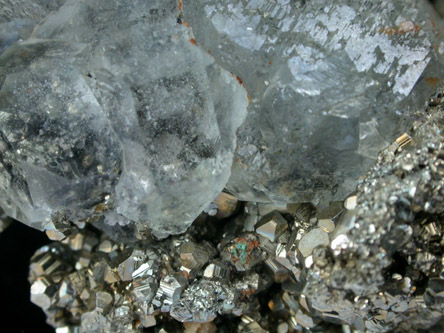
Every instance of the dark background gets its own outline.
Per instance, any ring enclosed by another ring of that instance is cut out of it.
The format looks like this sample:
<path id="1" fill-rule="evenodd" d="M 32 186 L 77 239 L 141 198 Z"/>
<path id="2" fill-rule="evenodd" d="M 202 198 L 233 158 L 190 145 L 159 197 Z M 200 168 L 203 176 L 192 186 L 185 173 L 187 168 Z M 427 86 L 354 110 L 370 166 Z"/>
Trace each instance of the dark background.
<path id="1" fill-rule="evenodd" d="M 30 302 L 30 286 L 27 279 L 30 258 L 37 249 L 50 242 L 45 233 L 38 231 L 18 222 L 14 222 L 0 234 L 0 331 L 5 333 L 26 332 L 34 333 L 47 332 L 54 332 L 54 329 L 46 324 L 46 317 L 41 309 Z"/>

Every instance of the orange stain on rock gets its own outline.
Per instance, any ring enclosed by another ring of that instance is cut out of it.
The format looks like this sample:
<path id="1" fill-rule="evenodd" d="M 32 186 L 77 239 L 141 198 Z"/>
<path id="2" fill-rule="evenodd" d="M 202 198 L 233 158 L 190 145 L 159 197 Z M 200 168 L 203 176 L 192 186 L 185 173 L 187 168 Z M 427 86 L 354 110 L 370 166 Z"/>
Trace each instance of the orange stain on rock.
<path id="1" fill-rule="evenodd" d="M 247 168 L 249 167 L 241 162 L 243 161 L 239 158 L 238 157 L 237 161 L 241 167 L 246 168 Z"/>
<path id="2" fill-rule="evenodd" d="M 421 29 L 419 25 L 415 24 L 410 21 L 405 21 L 400 23 L 398 27 L 387 27 L 381 30 L 380 32 L 385 34 L 389 36 L 401 34 L 414 33 L 418 33 Z"/>
<path id="3" fill-rule="evenodd" d="M 190 42 L 195 45 L 197 45 L 197 44 L 194 38 L 190 38 Z"/>
<path id="4" fill-rule="evenodd" d="M 182 8 L 182 1 L 180 0 L 178 0 L 178 8 L 181 12 Z"/>
<path id="5" fill-rule="evenodd" d="M 240 77 L 235 75 L 231 72 L 230 73 L 231 75 L 236 78 L 240 85 L 242 85 L 244 88 L 245 90 L 244 84 L 243 86 L 243 81 Z M 252 103 L 251 102 L 251 98 L 249 94 L 247 93 L 248 104 Z"/>
<path id="6" fill-rule="evenodd" d="M 427 77 L 426 79 L 425 77 L 425 81 L 428 85 L 432 86 L 436 86 L 441 80 L 441 79 L 434 77 Z"/>

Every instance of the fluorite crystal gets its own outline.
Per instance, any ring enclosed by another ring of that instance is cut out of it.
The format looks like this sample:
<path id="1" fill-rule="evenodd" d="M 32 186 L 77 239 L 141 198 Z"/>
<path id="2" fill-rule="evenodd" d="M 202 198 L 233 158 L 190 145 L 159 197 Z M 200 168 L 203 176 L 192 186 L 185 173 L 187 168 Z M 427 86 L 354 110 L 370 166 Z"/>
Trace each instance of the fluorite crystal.
<path id="1" fill-rule="evenodd" d="M 380 0 L 355 3 L 340 1 L 327 5 L 322 1 L 204 1 L 144 1 L 128 0 L 118 3 L 96 0 L 92 1 L 69 1 L 38 24 L 30 39 L 10 46 L 0 58 L 2 158 L 0 168 L 0 195 L 5 211 L 11 216 L 40 229 L 54 229 L 54 223 L 77 224 L 92 221 L 109 233 L 118 234 L 123 226 L 146 225 L 157 238 L 183 232 L 203 210 L 215 210 L 209 204 L 225 186 L 240 199 L 251 201 L 272 201 L 282 203 L 311 201 L 318 204 L 343 198 L 352 190 L 357 179 L 375 160 L 377 152 L 395 138 L 411 121 L 413 111 L 442 77 L 444 42 L 438 43 L 439 27 L 422 1 L 410 1 L 408 5 Z M 36 2 L 32 7 L 18 6 L 4 20 L 25 16 L 39 8 Z M 61 1 L 46 3 L 40 14 L 31 15 L 36 20 L 61 5 Z M 250 101 L 246 120 L 247 92 Z"/>
<path id="2" fill-rule="evenodd" d="M 0 0 L 0 54 L 10 45 L 20 39 L 27 38 L 31 33 L 35 25 L 52 11 L 57 10 L 66 1 L 64 0 Z"/>
<path id="3" fill-rule="evenodd" d="M 425 2 L 418 0 L 336 0 L 332 1 L 310 0 L 52 0 L 18 1 L 0 0 L 0 207 L 0 233 L 11 216 L 43 231 L 56 243 L 44 246 L 32 256 L 30 269 L 31 301 L 42 309 L 57 333 L 162 331 L 169 332 L 350 332 L 355 330 L 373 332 L 426 330 L 444 318 L 444 88 L 444 45 L 441 22 L 435 21 Z"/>
<path id="4" fill-rule="evenodd" d="M 334 199 L 343 200 L 346 194 L 352 191 L 358 178 L 374 163 L 377 153 L 406 128 L 412 113 L 433 90 L 433 86 L 443 77 L 444 43 L 438 38 L 442 31 L 424 0 L 396 1 L 375 0 L 359 1 L 340 0 L 327 2 L 323 0 L 299 1 L 240 0 L 230 1 L 210 0 L 203 2 L 196 0 L 183 0 L 185 21 L 194 29 L 197 44 L 212 54 L 218 63 L 238 77 L 246 88 L 251 99 L 246 120 L 238 132 L 238 142 L 232 174 L 227 188 L 243 200 L 289 202 L 310 201 L 321 203 Z"/>
<path id="5" fill-rule="evenodd" d="M 46 312 L 50 325 L 88 332 L 124 331 L 137 332 L 155 325 L 161 327 L 166 315 L 180 322 L 214 322 L 220 332 L 229 332 L 226 320 L 236 322 L 236 316 L 242 316 L 235 332 L 245 332 L 243 325 L 248 324 L 253 332 L 273 332 L 282 325 L 287 328 L 281 331 L 340 332 L 353 328 L 361 332 L 414 332 L 425 330 L 444 317 L 444 261 L 442 240 L 444 233 L 442 218 L 444 210 L 444 103 L 437 107 L 430 107 L 415 124 L 410 136 L 404 134 L 379 155 L 378 162 L 361 181 L 356 192 L 347 202 L 356 201 L 356 205 L 335 202 L 325 209 L 317 210 L 309 204 L 294 205 L 262 216 L 256 224 L 254 232 L 247 233 L 248 217 L 256 213 L 252 205 L 235 219 L 224 225 L 222 233 L 212 233 L 212 243 L 203 240 L 211 235 L 206 228 L 216 219 L 209 216 L 203 225 L 191 227 L 185 234 L 155 243 L 149 240 L 134 247 L 113 242 L 106 237 L 85 229 L 63 241 L 43 247 L 33 256 L 30 272 L 31 300 Z M 343 328 L 329 327 L 329 323 L 341 324 Z M 231 238 L 229 233 L 234 233 L 240 237 Z M 329 230 L 327 220 L 334 226 Z"/>
<path id="6" fill-rule="evenodd" d="M 211 56 L 196 46 L 190 29 L 176 21 L 180 13 L 177 1 L 67 1 L 59 11 L 51 14 L 35 29 L 30 39 L 12 46 L 0 57 L 0 128 L 1 134 L 0 195 L 3 207 L 7 214 L 40 230 L 56 216 L 74 222 L 105 219 L 105 223 L 118 226 L 136 222 L 148 224 L 155 236 L 162 237 L 183 232 L 206 206 L 224 188 L 230 174 L 235 143 L 235 131 L 244 119 L 247 101 L 246 92 L 233 76 L 216 64 Z"/>

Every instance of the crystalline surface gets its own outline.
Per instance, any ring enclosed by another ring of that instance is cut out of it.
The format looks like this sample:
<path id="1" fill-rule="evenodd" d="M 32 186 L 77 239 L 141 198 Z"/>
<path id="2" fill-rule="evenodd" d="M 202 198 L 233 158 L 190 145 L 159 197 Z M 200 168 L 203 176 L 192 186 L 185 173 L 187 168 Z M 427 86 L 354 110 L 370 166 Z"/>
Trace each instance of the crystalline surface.
<path id="1" fill-rule="evenodd" d="M 227 188 L 243 200 L 288 202 L 311 201 L 317 202 L 343 198 L 353 190 L 355 182 L 375 160 L 377 152 L 393 140 L 408 123 L 412 112 L 431 92 L 443 74 L 442 59 L 443 43 L 439 44 L 439 29 L 431 18 L 425 1 L 353 1 L 339 0 L 327 3 L 323 0 L 299 1 L 238 0 L 234 1 L 207 0 L 203 6 L 202 1 L 186 0 L 183 6 L 186 20 L 195 32 L 197 44 L 211 53 L 222 66 L 239 77 L 245 86 L 251 98 L 246 122 L 240 127 L 233 171 Z"/>
<path id="2" fill-rule="evenodd" d="M 10 45 L 16 41 L 28 37 L 31 33 L 33 28 L 39 20 L 47 16 L 50 12 L 58 9 L 66 0 L 0 0 L 0 54 Z"/>
<path id="3" fill-rule="evenodd" d="M 324 248 L 325 253 L 329 253 L 321 263 L 316 263 L 309 274 L 303 291 L 310 303 L 312 308 L 319 312 L 321 318 L 335 318 L 352 324 L 360 331 L 377 332 L 400 331 L 411 332 L 425 330 L 442 318 L 444 311 L 444 301 L 442 297 L 444 264 L 442 248 L 443 227 L 442 222 L 444 187 L 444 153 L 443 134 L 444 114 L 442 105 L 438 107 L 430 107 L 425 115 L 413 126 L 412 140 L 401 149 L 397 141 L 381 153 L 376 164 L 361 181 L 357 188 L 357 207 L 346 214 L 332 236 L 329 248 Z M 356 295 L 352 303 L 348 298 L 350 294 Z"/>
<path id="4" fill-rule="evenodd" d="M 215 64 L 211 56 L 196 47 L 191 29 L 177 22 L 179 11 L 177 1 L 125 1 L 86 0 L 66 2 L 58 11 L 51 14 L 35 29 L 29 40 L 9 47 L 0 58 L 0 148 L 2 152 L 0 163 L 0 196 L 5 213 L 41 230 L 56 215 L 61 214 L 74 223 L 93 218 L 113 224 L 147 223 L 156 237 L 163 237 L 184 231 L 194 219 L 224 187 L 230 174 L 235 144 L 235 131 L 244 120 L 247 101 L 246 92 L 232 76 Z"/>
<path id="5" fill-rule="evenodd" d="M 361 179 L 353 196 L 342 202 L 331 202 L 328 207 L 318 208 L 309 203 L 286 205 L 249 203 L 237 214 L 223 223 L 213 216 L 202 214 L 196 223 L 183 234 L 155 242 L 150 239 L 130 245 L 115 242 L 88 226 L 62 241 L 44 246 L 31 258 L 29 281 L 31 285 L 31 300 L 45 312 L 49 324 L 55 327 L 72 327 L 68 332 L 140 332 L 155 325 L 154 331 L 183 332 L 182 322 L 212 322 L 216 332 L 435 332 L 428 329 L 444 317 L 444 223 L 444 91 L 442 87 L 431 99 L 425 112 L 420 110 L 411 130 L 398 138 L 378 155 L 378 161 Z"/>

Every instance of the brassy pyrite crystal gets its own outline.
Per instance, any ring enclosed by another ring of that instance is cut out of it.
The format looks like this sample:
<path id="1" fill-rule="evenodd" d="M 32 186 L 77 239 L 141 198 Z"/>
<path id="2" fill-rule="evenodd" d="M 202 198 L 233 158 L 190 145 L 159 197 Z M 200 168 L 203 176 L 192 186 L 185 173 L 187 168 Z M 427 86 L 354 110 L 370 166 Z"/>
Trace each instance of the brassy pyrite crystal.
<path id="1" fill-rule="evenodd" d="M 287 332 L 416 331 L 429 329 L 444 317 L 444 87 L 444 52 L 443 23 L 427 2 L 420 0 L 325 1 L 317 0 L 118 0 L 0 1 L 0 204 L 6 215 L 45 232 L 55 242 L 38 250 L 30 261 L 31 300 L 46 312 L 48 323 L 61 332 Z"/>

